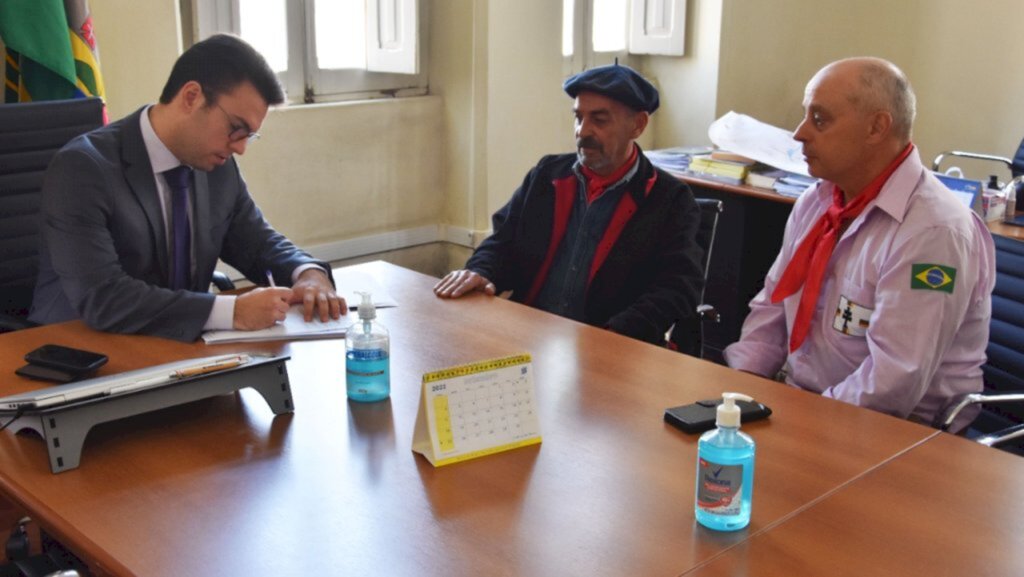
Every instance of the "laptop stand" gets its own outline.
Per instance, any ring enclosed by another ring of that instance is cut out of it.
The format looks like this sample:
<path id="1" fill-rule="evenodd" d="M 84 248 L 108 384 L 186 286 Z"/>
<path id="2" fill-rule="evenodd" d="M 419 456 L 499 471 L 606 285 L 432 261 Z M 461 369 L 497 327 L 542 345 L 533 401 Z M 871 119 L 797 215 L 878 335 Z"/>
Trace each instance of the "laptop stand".
<path id="1" fill-rule="evenodd" d="M 85 400 L 56 407 L 28 410 L 10 425 L 11 430 L 33 429 L 45 439 L 52 473 L 57 473 L 78 468 L 85 437 L 94 425 L 154 411 L 232 392 L 249 387 L 260 393 L 276 416 L 293 410 L 289 381 L 285 361 L 290 357 L 282 357 L 254 366 L 244 366 L 179 381 L 173 384 L 130 393 Z"/>

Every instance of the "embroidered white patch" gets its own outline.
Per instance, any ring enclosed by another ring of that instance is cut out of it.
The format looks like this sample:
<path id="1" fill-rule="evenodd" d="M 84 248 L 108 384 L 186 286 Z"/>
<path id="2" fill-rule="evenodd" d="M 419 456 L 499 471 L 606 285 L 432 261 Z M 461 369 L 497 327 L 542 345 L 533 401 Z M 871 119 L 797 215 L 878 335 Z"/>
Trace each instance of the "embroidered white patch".
<path id="1" fill-rule="evenodd" d="M 833 324 L 833 328 L 842 333 L 847 335 L 861 337 L 865 336 L 873 310 L 854 303 L 844 296 L 840 296 L 839 304 L 836 310 L 835 316 Z"/>

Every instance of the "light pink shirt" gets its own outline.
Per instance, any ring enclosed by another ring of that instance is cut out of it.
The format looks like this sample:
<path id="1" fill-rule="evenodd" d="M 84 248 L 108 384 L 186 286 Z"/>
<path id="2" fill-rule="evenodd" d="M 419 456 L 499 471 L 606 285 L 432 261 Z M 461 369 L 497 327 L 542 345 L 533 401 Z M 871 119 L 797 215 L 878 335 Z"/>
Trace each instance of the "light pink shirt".
<path id="1" fill-rule="evenodd" d="M 772 305 L 770 296 L 801 240 L 832 202 L 833 183 L 823 182 L 805 192 L 795 205 L 787 224 L 781 252 L 770 270 L 763 289 L 750 303 L 751 312 L 745 320 L 740 341 L 727 347 L 724 358 L 731 367 L 771 377 L 785 368 L 786 383 L 830 397 L 904 418 L 912 415 L 930 423 L 958 394 L 980 391 L 991 315 L 991 293 L 995 282 L 994 243 L 984 223 L 924 168 L 916 151 L 896 170 L 873 203 L 851 223 L 838 242 L 828 264 L 808 337 L 798 350 L 788 355 L 789 334 L 802 291 Z M 916 264 L 942 265 L 956 270 L 952 293 L 912 288 L 912 267 Z M 956 431 L 970 422 L 977 412 L 962 414 L 952 428 Z"/>

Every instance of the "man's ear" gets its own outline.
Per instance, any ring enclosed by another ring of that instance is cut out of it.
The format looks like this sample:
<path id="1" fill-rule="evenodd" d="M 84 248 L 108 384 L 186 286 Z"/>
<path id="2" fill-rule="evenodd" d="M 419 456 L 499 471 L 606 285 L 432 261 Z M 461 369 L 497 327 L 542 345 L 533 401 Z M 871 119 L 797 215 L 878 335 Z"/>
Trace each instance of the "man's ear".
<path id="1" fill-rule="evenodd" d="M 201 85 L 196 81 L 190 80 L 181 87 L 176 98 L 185 110 L 190 111 L 197 109 L 205 105 L 205 97 L 203 93 Z"/>
<path id="2" fill-rule="evenodd" d="M 635 112 L 634 119 L 634 129 L 632 135 L 632 139 L 637 139 L 645 130 L 649 120 L 649 113 L 645 111 Z"/>
<path id="3" fill-rule="evenodd" d="M 877 111 L 872 116 L 868 136 L 868 140 L 873 143 L 880 142 L 886 139 L 890 134 L 893 122 L 893 118 L 890 112 L 886 111 Z"/>

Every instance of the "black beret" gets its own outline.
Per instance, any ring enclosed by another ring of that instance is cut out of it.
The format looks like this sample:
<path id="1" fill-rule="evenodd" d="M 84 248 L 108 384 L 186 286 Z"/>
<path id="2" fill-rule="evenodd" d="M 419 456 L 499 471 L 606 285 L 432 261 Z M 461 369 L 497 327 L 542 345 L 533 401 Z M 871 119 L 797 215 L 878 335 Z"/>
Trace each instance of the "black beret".
<path id="1" fill-rule="evenodd" d="M 563 89 L 569 96 L 574 98 L 581 92 L 588 91 L 600 94 L 618 101 L 635 110 L 652 113 L 660 106 L 658 90 L 638 73 L 629 67 L 615 64 L 590 69 L 568 78 L 563 85 Z"/>

